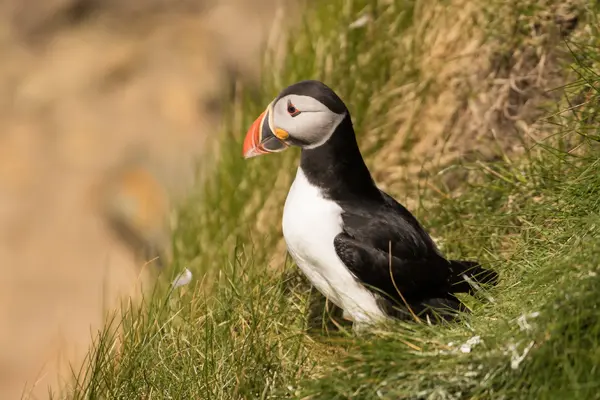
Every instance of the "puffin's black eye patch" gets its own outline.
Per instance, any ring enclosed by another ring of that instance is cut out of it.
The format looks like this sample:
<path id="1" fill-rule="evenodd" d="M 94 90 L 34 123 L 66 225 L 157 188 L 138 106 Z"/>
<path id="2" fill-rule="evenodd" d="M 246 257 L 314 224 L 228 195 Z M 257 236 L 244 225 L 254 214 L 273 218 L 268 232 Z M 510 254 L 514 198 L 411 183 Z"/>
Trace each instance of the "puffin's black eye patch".
<path id="1" fill-rule="evenodd" d="M 296 108 L 291 101 L 288 101 L 287 108 L 287 112 L 293 117 L 294 117 L 300 114 L 302 112 Z"/>

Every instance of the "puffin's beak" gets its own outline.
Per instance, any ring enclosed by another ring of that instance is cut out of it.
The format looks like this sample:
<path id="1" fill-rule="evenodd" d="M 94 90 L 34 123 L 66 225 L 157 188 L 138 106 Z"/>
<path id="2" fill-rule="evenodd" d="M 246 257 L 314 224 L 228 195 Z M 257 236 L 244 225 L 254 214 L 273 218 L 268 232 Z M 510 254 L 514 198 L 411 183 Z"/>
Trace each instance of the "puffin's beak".
<path id="1" fill-rule="evenodd" d="M 280 129 L 277 129 L 277 136 L 273 131 L 271 127 L 272 111 L 272 103 L 267 108 L 254 122 L 248 131 L 245 138 L 243 146 L 243 155 L 245 159 L 268 153 L 280 152 L 286 149 L 288 145 L 284 140 L 288 138 L 288 133 Z"/>

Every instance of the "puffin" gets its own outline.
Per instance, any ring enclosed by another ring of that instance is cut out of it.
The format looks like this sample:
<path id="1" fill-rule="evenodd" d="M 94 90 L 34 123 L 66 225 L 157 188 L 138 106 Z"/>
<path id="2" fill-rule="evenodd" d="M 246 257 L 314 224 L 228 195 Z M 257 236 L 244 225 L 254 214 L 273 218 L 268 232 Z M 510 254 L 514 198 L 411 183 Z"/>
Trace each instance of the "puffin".
<path id="1" fill-rule="evenodd" d="M 318 80 L 305 80 L 293 84 L 281 91 L 253 123 L 247 132 L 243 144 L 244 159 L 283 151 L 290 147 L 299 147 L 301 151 L 299 166 L 285 202 L 282 220 L 282 229 L 288 252 L 298 267 L 316 289 L 343 311 L 343 318 L 352 321 L 355 332 L 375 323 L 392 319 L 438 322 L 455 319 L 463 311 L 469 312 L 456 296 L 457 292 L 475 294 L 484 285 L 497 283 L 498 275 L 495 271 L 482 268 L 478 262 L 447 259 L 418 221 L 407 209 L 388 194 L 378 188 L 361 155 L 349 110 L 341 99 L 330 87 Z"/>

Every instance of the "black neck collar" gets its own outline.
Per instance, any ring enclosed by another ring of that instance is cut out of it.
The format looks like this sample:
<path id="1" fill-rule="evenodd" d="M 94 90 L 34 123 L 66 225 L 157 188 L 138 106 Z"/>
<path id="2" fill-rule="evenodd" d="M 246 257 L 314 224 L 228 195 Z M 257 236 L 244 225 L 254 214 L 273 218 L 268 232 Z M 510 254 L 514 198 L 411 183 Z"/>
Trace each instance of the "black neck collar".
<path id="1" fill-rule="evenodd" d="M 359 199 L 380 198 L 381 195 L 374 182 L 359 150 L 350 116 L 348 112 L 329 139 L 322 145 L 313 149 L 302 149 L 300 165 L 308 181 L 312 184 L 322 189 L 327 197 L 333 200 L 341 201 Z"/>

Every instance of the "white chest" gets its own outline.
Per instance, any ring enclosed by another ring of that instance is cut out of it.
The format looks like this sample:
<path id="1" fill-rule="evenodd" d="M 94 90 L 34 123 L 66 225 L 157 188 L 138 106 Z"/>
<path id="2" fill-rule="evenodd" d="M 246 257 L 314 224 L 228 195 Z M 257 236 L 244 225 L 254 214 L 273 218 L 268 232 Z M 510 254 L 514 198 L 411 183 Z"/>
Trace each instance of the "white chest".
<path id="1" fill-rule="evenodd" d="M 283 234 L 290 254 L 298 266 L 317 289 L 330 300 L 351 315 L 354 321 L 365 321 L 384 316 L 382 312 L 378 306 L 372 293 L 361 285 L 352 275 L 337 255 L 334 248 L 334 239 L 342 230 L 342 209 L 334 202 L 323 197 L 319 188 L 310 184 L 299 167 L 297 175 L 286 200 L 283 216 Z"/>

